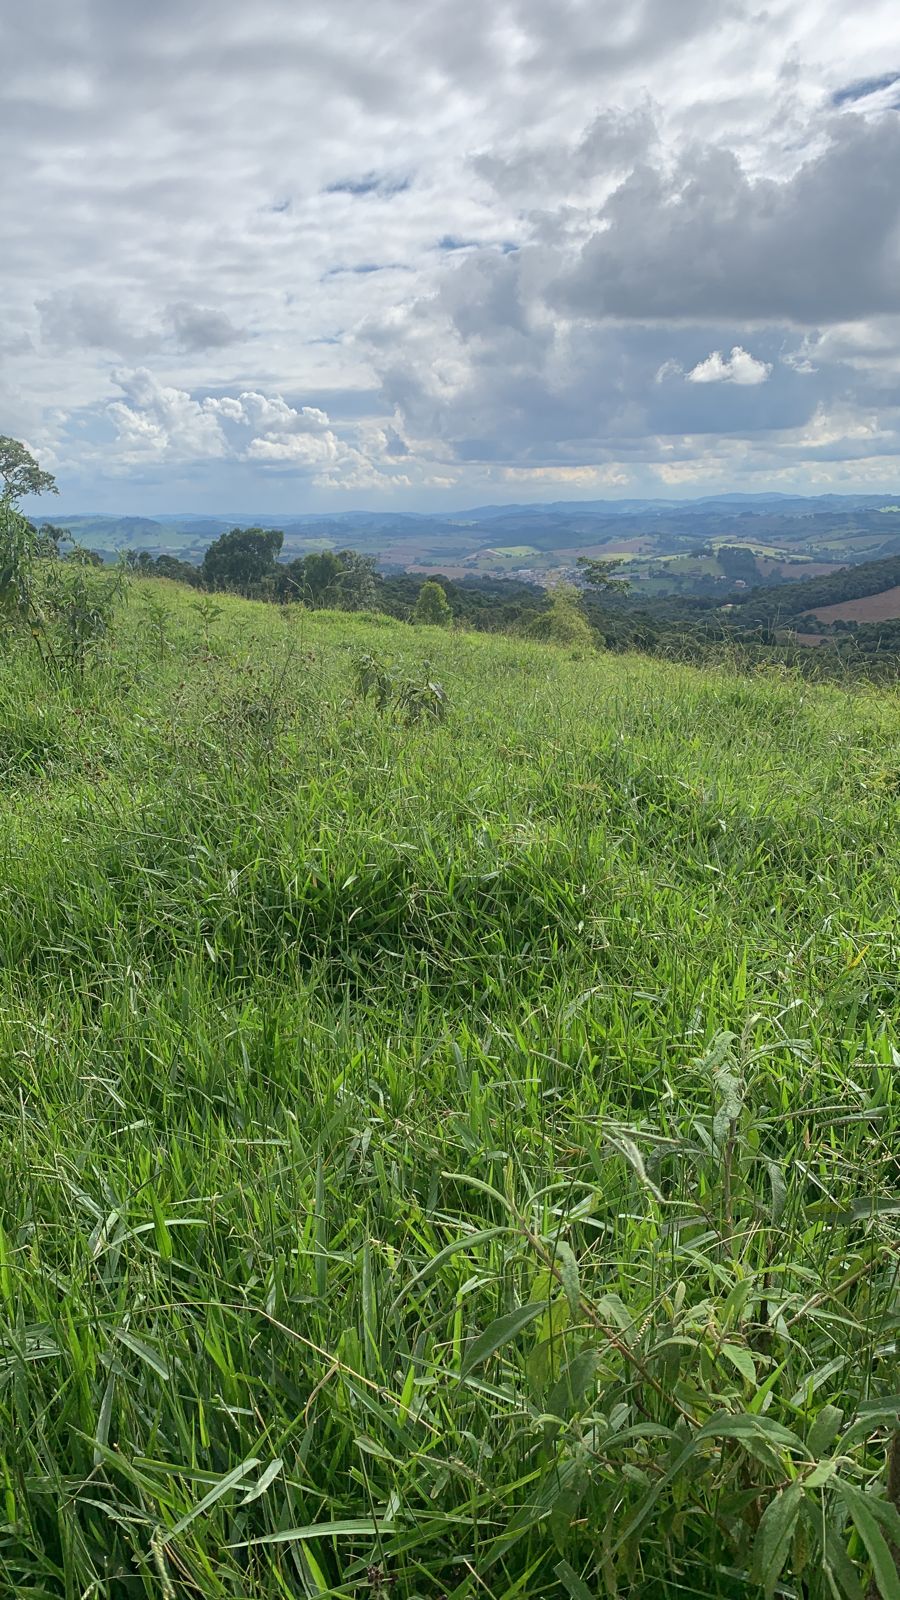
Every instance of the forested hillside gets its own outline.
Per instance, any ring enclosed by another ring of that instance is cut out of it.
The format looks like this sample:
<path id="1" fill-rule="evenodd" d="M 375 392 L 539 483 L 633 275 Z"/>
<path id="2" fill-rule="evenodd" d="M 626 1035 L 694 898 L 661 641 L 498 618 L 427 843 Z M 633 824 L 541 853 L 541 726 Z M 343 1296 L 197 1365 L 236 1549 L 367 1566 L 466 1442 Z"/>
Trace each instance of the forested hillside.
<path id="1" fill-rule="evenodd" d="M 776 617 L 793 618 L 812 612 L 817 608 L 885 591 L 900 584 L 900 554 L 887 559 L 847 567 L 836 573 L 798 581 L 775 591 L 765 589 L 756 591 L 740 603 L 741 618 L 749 622 L 773 621 Z"/>

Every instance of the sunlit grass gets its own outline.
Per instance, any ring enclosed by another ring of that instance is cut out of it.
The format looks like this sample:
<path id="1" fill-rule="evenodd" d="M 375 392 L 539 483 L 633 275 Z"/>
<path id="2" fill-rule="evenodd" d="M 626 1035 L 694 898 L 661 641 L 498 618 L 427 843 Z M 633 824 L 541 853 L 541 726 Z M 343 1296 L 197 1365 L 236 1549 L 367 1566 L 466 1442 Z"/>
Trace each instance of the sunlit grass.
<path id="1" fill-rule="evenodd" d="M 897 1410 L 897 898 L 900 711 L 895 697 L 668 667 L 637 658 L 577 660 L 546 646 L 226 600 L 211 625 L 183 591 L 136 583 L 114 649 L 83 686 L 51 689 L 27 661 L 0 660 L 2 1130 L 7 1151 L 0 1205 L 0 1592 L 33 1597 L 462 1597 L 757 1594 L 861 1595 L 894 1538 L 883 1482 Z M 355 697 L 355 662 L 361 653 L 441 681 L 451 707 L 444 723 L 411 726 Z"/>

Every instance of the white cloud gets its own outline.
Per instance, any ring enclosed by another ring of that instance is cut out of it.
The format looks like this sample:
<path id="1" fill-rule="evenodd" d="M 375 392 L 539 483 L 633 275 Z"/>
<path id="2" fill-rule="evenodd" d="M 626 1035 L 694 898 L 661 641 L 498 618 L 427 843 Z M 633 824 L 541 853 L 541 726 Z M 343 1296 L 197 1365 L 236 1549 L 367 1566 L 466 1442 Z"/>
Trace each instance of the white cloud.
<path id="1" fill-rule="evenodd" d="M 389 437 L 383 430 L 363 425 L 340 432 L 331 427 L 328 413 L 314 406 L 293 407 L 280 395 L 245 390 L 238 395 L 195 397 L 187 391 L 159 384 L 147 368 L 118 369 L 112 377 L 126 398 L 109 402 L 104 413 L 114 427 L 119 447 L 115 459 L 120 469 L 149 464 L 222 461 L 278 470 L 331 489 L 410 487 L 410 477 L 395 472 L 396 435 Z"/>
<path id="2" fill-rule="evenodd" d="M 825 448 L 886 462 L 900 451 L 895 402 L 900 382 L 900 127 L 891 90 L 860 96 L 857 87 L 900 61 L 897 1 L 744 0 L 505 0 L 499 9 L 475 0 L 343 0 L 337 9 L 320 0 L 201 0 L 186 9 L 169 0 L 42 0 L 0 20 L 8 130 L 1 183 L 5 225 L 0 426 L 33 440 L 57 472 L 68 505 L 145 507 L 177 509 L 301 509 L 345 490 L 455 498 L 606 483 L 652 488 L 657 473 L 715 461 L 734 486 L 797 468 Z M 811 443 L 814 417 L 839 413 L 849 422 L 826 447 Z"/>
<path id="3" fill-rule="evenodd" d="M 586 466 L 572 467 L 559 466 L 551 467 L 507 467 L 502 470 L 503 481 L 531 487 L 549 485 L 578 490 L 627 487 L 631 481 L 629 472 L 619 465 L 613 464 L 603 468 Z"/>
<path id="4" fill-rule="evenodd" d="M 115 429 L 120 445 L 119 460 L 121 465 L 139 464 L 148 457 L 156 460 L 179 461 L 220 459 L 228 455 L 227 443 L 217 419 L 205 405 L 183 390 L 159 384 L 147 368 L 131 370 L 119 369 L 111 375 L 125 396 L 125 400 L 110 402 L 107 414 Z"/>
<path id="5" fill-rule="evenodd" d="M 337 460 L 339 453 L 338 443 L 333 433 L 321 435 L 270 435 L 257 437 L 251 440 L 244 454 L 246 460 L 291 463 L 307 468 L 316 468 Z"/>
<path id="6" fill-rule="evenodd" d="M 698 384 L 727 382 L 742 386 L 755 386 L 765 382 L 770 376 L 772 369 L 771 364 L 756 359 L 742 347 L 735 345 L 728 358 L 724 358 L 720 351 L 714 351 L 687 373 L 687 382 Z"/>

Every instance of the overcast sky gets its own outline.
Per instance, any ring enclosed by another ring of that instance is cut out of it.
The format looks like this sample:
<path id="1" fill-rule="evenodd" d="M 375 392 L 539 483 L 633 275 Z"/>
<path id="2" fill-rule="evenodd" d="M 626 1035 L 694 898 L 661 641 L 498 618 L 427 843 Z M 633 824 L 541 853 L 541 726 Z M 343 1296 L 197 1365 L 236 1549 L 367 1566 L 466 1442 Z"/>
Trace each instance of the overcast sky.
<path id="1" fill-rule="evenodd" d="M 58 476 L 65 510 L 258 512 L 372 506 L 423 509 L 499 500 L 780 490 L 900 490 L 900 6 L 892 0 L 335 0 L 31 0 L 0 15 L 3 151 L 0 216 L 0 431 L 23 439 Z"/>

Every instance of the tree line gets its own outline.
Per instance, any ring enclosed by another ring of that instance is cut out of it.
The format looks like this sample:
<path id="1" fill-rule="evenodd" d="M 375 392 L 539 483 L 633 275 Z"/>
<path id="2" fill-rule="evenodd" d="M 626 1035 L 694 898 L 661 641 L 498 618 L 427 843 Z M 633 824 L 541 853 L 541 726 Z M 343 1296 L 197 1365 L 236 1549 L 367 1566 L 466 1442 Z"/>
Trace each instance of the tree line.
<path id="1" fill-rule="evenodd" d="M 812 651 L 785 636 L 784 623 L 815 604 L 870 592 L 900 580 L 900 562 L 886 561 L 803 582 L 754 590 L 729 597 L 685 596 L 634 597 L 612 562 L 579 558 L 579 585 L 562 584 L 549 591 L 524 581 L 480 576 L 456 581 L 439 574 L 433 579 L 410 573 L 380 574 L 374 558 L 350 549 L 311 551 L 289 562 L 279 561 L 284 539 L 281 530 L 236 527 L 212 542 L 198 566 L 168 554 L 127 553 L 126 564 L 138 574 L 172 579 L 206 591 L 236 593 L 259 600 L 357 612 L 377 612 L 399 620 L 436 625 L 455 624 L 480 631 L 509 632 L 586 651 L 599 646 L 615 652 L 635 651 L 697 664 L 727 658 L 750 667 L 779 662 L 814 677 L 861 675 L 893 678 L 900 674 L 900 624 L 861 625 L 843 630 L 853 638 L 836 638 L 827 651 Z"/>
<path id="2" fill-rule="evenodd" d="M 900 557 L 800 583 L 717 598 L 670 596 L 636 600 L 610 561 L 579 558 L 580 584 L 557 585 L 551 592 L 519 579 L 472 577 L 461 580 L 377 571 L 375 558 L 352 550 L 315 550 L 288 562 L 280 561 L 284 535 L 279 529 L 234 528 L 212 542 L 198 566 L 164 553 L 129 552 L 111 573 L 99 554 L 79 548 L 65 530 L 32 523 L 18 507 L 23 497 L 56 490 L 55 481 L 18 441 L 0 436 L 0 612 L 9 628 L 18 629 L 53 673 L 83 672 L 88 657 L 101 648 L 129 573 L 173 579 L 208 592 L 230 592 L 277 603 L 381 613 L 406 621 L 457 625 L 555 642 L 581 652 L 600 646 L 615 651 L 636 651 L 699 663 L 728 657 L 748 666 L 779 663 L 813 676 L 860 674 L 893 680 L 900 676 L 900 622 L 848 625 L 829 640 L 827 650 L 802 648 L 783 630 L 786 618 L 802 616 L 811 606 L 876 592 L 900 582 Z"/>
<path id="3" fill-rule="evenodd" d="M 439 625 L 457 621 L 488 631 L 501 631 L 513 625 L 526 611 L 543 610 L 547 604 L 545 593 L 535 585 L 504 579 L 467 580 L 457 584 L 442 575 L 430 578 L 405 573 L 381 574 L 374 558 L 350 549 L 311 551 L 288 562 L 279 560 L 285 535 L 279 529 L 235 528 L 219 536 L 208 548 L 198 566 L 164 553 L 155 557 L 147 552 L 128 552 L 124 560 L 137 575 L 169 578 L 207 591 L 236 593 L 245 597 L 284 604 L 301 603 L 311 609 L 339 609 L 354 612 L 377 611 L 393 617 Z"/>

